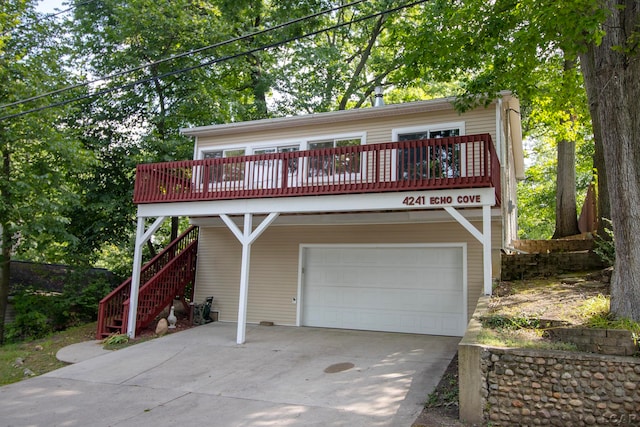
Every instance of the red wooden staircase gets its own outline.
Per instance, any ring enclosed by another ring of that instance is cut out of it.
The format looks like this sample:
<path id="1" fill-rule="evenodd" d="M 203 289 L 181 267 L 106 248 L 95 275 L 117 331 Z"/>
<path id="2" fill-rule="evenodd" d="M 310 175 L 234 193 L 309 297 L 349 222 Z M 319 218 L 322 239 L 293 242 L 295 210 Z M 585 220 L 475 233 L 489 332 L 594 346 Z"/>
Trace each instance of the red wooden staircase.
<path id="1" fill-rule="evenodd" d="M 191 295 L 187 296 L 192 300 L 196 266 L 198 227 L 192 227 L 187 230 L 150 261 L 142 267 L 141 274 L 136 323 L 136 334 L 142 329 L 147 326 L 177 297 L 184 299 L 187 286 L 191 284 Z M 127 332 L 127 328 L 131 282 L 130 277 L 99 302 L 98 324 L 96 335 L 96 339 L 102 339 L 113 334 L 123 334 Z"/>

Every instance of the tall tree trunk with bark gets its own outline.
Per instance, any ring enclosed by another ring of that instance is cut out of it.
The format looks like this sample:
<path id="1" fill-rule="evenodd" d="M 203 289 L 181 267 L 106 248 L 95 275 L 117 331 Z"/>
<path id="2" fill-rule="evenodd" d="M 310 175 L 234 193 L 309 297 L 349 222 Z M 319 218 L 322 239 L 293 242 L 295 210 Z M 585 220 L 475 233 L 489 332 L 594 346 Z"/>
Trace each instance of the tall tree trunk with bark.
<path id="1" fill-rule="evenodd" d="M 575 141 L 563 140 L 558 143 L 557 150 L 556 206 L 556 225 L 553 237 L 555 239 L 579 234 L 576 201 L 576 171 L 575 167 L 576 157 L 576 145 Z"/>
<path id="2" fill-rule="evenodd" d="M 579 228 L 577 215 L 576 196 L 576 141 L 565 138 L 557 143 L 557 163 L 556 186 L 556 224 L 553 238 L 560 238 L 579 234 Z M 564 75 L 567 76 L 575 70 L 575 61 L 566 59 L 564 61 Z M 573 118 L 568 120 L 573 124 L 575 120 L 572 116 L 572 112 L 568 110 L 568 115 Z"/>
<path id="3" fill-rule="evenodd" d="M 610 12 L 602 28 L 606 33 L 599 45 L 590 44 L 585 53 L 581 55 L 581 64 L 590 105 L 597 106 L 597 115 L 591 119 L 598 124 L 601 133 L 610 204 L 616 208 L 611 210 L 615 243 L 616 257 L 611 285 L 611 311 L 617 317 L 640 321 L 640 217 L 638 213 L 640 209 L 640 102 L 640 49 L 638 45 L 640 10 L 640 2 L 608 0 L 602 3 Z"/>
<path id="4" fill-rule="evenodd" d="M 604 148 L 602 142 L 602 138 L 599 121 L 593 119 L 593 129 L 595 146 L 593 162 L 593 166 L 595 171 L 597 182 L 597 234 L 600 238 L 609 239 L 609 235 L 605 229 L 606 223 L 602 218 L 611 219 L 610 204 L 604 157 Z M 591 117 L 597 117 L 598 113 L 598 105 L 593 103 L 590 107 Z"/>
<path id="5" fill-rule="evenodd" d="M 11 156 L 9 147 L 7 142 L 2 149 L 2 168 L 0 174 L 0 344 L 4 343 L 5 322 L 5 318 L 8 302 L 8 297 L 10 289 L 10 264 L 12 244 L 10 225 L 7 218 L 8 214 L 7 210 L 11 205 L 10 184 Z"/>

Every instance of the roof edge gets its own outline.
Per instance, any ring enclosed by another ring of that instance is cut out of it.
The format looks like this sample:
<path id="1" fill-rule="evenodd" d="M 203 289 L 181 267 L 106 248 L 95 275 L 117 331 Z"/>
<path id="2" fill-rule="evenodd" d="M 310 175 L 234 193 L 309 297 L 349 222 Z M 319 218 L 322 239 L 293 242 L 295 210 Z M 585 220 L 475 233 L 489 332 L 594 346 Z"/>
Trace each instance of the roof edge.
<path id="1" fill-rule="evenodd" d="M 226 135 L 241 132 L 254 132 L 269 129 L 284 129 L 317 124 L 325 124 L 363 119 L 369 119 L 379 117 L 385 117 L 430 111 L 437 111 L 454 108 L 452 103 L 456 100 L 455 96 L 436 99 L 397 104 L 387 104 L 383 106 L 326 112 L 251 121 L 238 122 L 179 129 L 183 135 L 196 137 Z M 512 92 L 505 91 L 499 93 L 500 97 L 510 95 Z"/>

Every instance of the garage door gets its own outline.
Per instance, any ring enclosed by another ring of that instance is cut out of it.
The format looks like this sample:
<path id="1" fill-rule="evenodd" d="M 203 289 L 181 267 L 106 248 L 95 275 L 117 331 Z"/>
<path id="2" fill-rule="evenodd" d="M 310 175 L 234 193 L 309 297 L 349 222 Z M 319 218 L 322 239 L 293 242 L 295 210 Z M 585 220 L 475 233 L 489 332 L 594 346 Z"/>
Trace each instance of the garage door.
<path id="1" fill-rule="evenodd" d="M 466 323 L 466 302 L 463 246 L 340 246 L 307 247 L 303 249 L 303 278 L 301 296 L 301 324 L 307 326 L 458 336 L 464 335 Z"/>

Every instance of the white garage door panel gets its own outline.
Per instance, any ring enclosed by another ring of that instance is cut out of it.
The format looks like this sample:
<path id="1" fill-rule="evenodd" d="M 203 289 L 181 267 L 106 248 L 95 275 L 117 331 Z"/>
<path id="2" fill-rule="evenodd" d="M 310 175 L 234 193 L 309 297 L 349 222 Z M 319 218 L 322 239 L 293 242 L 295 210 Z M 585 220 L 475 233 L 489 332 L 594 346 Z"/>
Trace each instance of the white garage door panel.
<path id="1" fill-rule="evenodd" d="M 448 335 L 460 335 L 464 333 L 465 308 L 463 286 L 463 247 L 386 246 L 382 247 L 313 247 L 305 249 L 305 274 L 302 289 L 301 324 L 311 326 Z"/>

